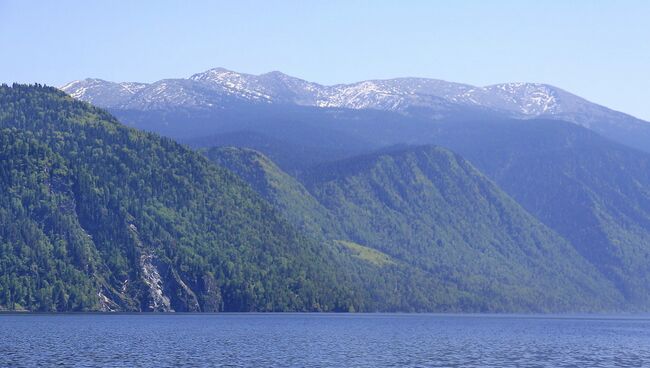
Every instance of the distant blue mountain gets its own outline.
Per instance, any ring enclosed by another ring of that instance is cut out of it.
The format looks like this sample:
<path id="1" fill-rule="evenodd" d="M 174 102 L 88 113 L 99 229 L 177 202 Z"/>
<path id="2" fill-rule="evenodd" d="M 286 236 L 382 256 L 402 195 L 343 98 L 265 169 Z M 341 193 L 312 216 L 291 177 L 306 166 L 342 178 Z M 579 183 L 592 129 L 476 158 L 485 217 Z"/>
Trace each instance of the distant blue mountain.
<path id="1" fill-rule="evenodd" d="M 326 86 L 296 78 L 277 72 L 255 75 L 233 72 L 220 67 L 182 79 L 167 79 L 148 84 L 142 83 L 117 83 L 94 79 L 86 79 L 69 83 L 60 88 L 74 97 L 114 111 L 185 111 L 218 111 L 238 106 L 248 110 L 257 105 L 286 105 L 335 109 L 374 110 L 395 112 L 403 115 L 431 120 L 439 120 L 500 115 L 504 117 L 520 119 L 542 118 L 568 121 L 595 131 L 604 136 L 639 149 L 650 151 L 650 123 L 596 104 L 551 85 L 531 83 L 507 83 L 481 87 L 424 78 L 402 78 L 364 81 L 356 83 Z M 180 119 L 166 123 L 181 124 Z"/>

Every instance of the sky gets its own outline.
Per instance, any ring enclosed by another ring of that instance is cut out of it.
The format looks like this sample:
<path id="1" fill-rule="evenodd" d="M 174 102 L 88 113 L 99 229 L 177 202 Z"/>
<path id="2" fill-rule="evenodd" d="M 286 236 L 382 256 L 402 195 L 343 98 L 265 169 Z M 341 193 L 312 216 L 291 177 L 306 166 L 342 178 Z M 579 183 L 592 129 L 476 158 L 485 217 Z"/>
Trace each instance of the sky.
<path id="1" fill-rule="evenodd" d="M 133 81 L 150 82 L 165 78 L 181 78 L 215 67 L 256 74 L 275 70 L 322 84 L 346 83 L 369 79 L 400 77 L 427 77 L 482 86 L 502 82 L 540 82 L 554 85 L 611 108 L 650 120 L 650 1 L 580 1 L 498 1 L 433 1 L 328 0 L 264 1 L 144 1 L 0 0 L 0 82 L 36 82 L 57 86 L 73 80 L 94 77 L 114 81 Z"/>

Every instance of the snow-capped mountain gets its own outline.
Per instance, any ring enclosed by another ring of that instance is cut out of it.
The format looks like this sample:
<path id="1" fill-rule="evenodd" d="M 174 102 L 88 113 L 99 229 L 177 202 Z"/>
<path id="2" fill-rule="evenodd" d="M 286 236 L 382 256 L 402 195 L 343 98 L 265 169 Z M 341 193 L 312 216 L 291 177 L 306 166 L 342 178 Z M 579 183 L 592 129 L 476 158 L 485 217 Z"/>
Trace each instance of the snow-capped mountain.
<path id="1" fill-rule="evenodd" d="M 424 78 L 401 78 L 382 80 L 371 80 L 354 83 L 328 86 L 303 80 L 276 71 L 259 75 L 239 73 L 222 68 L 216 68 L 193 75 L 186 79 L 167 79 L 152 83 L 117 83 L 94 79 L 87 79 L 66 84 L 61 89 L 76 98 L 113 110 L 127 110 L 144 111 L 180 108 L 219 109 L 235 102 L 260 104 L 298 105 L 325 108 L 368 109 L 389 111 L 433 119 L 451 118 L 463 111 L 473 111 L 476 117 L 482 112 L 518 119 L 543 118 L 569 121 L 594 130 L 618 141 L 635 141 L 634 146 L 650 146 L 645 140 L 650 138 L 650 124 L 630 116 L 593 103 L 554 86 L 534 83 L 507 83 L 481 87 Z M 638 130 L 648 133 L 637 136 Z"/>
<path id="2" fill-rule="evenodd" d="M 90 78 L 83 80 L 71 82 L 59 88 L 68 93 L 73 97 L 102 107 L 107 107 L 118 106 L 126 103 L 136 94 L 147 87 L 147 84 L 143 83 L 122 82 L 120 83 L 111 82 L 99 79 Z"/>
<path id="3" fill-rule="evenodd" d="M 374 80 L 355 83 L 327 86 L 292 77 L 277 71 L 264 74 L 258 76 L 233 72 L 222 68 L 217 68 L 191 76 L 190 80 L 205 82 L 217 88 L 225 88 L 231 93 L 247 99 L 272 103 L 294 104 L 304 106 L 358 109 L 374 109 L 392 111 L 405 111 L 412 107 L 426 107 L 434 111 L 444 111 L 457 104 L 449 97 L 473 87 L 460 84 L 431 79 L 404 78 L 388 80 Z"/>
<path id="4" fill-rule="evenodd" d="M 485 108 L 521 117 L 535 117 L 577 113 L 587 110 L 596 105 L 556 87 L 544 84 L 526 83 L 509 83 L 480 87 L 425 78 L 402 78 L 364 81 L 355 83 L 326 86 L 289 76 L 277 71 L 259 75 L 240 73 L 221 68 L 216 68 L 191 76 L 187 79 L 166 79 L 151 84 L 137 83 L 117 83 L 94 79 L 88 79 L 69 83 L 60 88 L 74 97 L 107 108 L 158 109 L 170 106 L 199 107 L 215 107 L 225 97 L 257 102 L 291 104 L 309 106 L 360 109 L 374 109 L 403 112 L 415 107 L 428 109 L 435 112 L 459 105 Z"/>

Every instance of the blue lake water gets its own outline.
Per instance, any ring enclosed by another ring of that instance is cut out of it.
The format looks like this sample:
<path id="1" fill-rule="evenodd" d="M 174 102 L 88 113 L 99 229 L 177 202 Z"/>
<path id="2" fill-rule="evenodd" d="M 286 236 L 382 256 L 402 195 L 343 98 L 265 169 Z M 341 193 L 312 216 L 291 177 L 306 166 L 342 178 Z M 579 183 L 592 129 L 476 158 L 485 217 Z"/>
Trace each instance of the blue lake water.
<path id="1" fill-rule="evenodd" d="M 0 367 L 58 366 L 67 367 L 319 367 L 650 367 L 650 317 L 573 317 L 387 314 L 147 314 L 97 314 L 29 315 L 0 314 Z"/>

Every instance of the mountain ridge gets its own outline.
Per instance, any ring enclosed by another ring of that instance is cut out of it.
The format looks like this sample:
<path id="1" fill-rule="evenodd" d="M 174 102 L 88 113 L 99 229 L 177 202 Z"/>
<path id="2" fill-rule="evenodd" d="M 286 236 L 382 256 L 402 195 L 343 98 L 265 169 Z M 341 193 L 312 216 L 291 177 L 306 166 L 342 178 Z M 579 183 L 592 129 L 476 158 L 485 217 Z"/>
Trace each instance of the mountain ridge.
<path id="1" fill-rule="evenodd" d="M 605 136 L 634 147 L 650 151 L 650 123 L 632 116 L 589 101 L 581 97 L 549 84 L 520 82 L 495 84 L 481 87 L 435 79 L 411 77 L 369 80 L 346 84 L 324 85 L 294 77 L 277 71 L 256 75 L 236 72 L 223 68 L 214 68 L 185 78 L 165 79 L 147 84 L 131 82 L 116 83 L 95 79 L 78 80 L 65 85 L 60 88 L 74 97 L 113 111 L 146 111 L 178 109 L 218 110 L 234 104 L 307 106 L 326 109 L 379 110 L 437 121 L 469 114 L 479 119 L 484 115 L 496 114 L 505 118 L 525 119 L 542 118 L 567 121 L 593 130 Z"/>
<path id="2" fill-rule="evenodd" d="M 423 270 L 435 281 L 444 281 L 463 294 L 463 304 L 469 307 L 488 294 L 494 305 L 523 305 L 536 298 L 534 292 L 547 303 L 569 303 L 564 295 L 577 296 L 593 293 L 617 300 L 621 296 L 608 281 L 598 282 L 593 290 L 588 279 L 595 276 L 595 269 L 579 256 L 568 243 L 536 220 L 461 157 L 441 147 L 426 145 L 398 147 L 319 165 L 302 174 L 299 181 L 283 173 L 262 155 L 249 149 L 221 147 L 205 152 L 210 159 L 240 175 L 298 226 L 308 226 L 330 239 L 353 248 L 374 250 L 385 256 L 374 256 L 408 264 L 411 270 Z M 564 294 L 569 283 L 574 291 Z M 250 166 L 251 160 L 259 163 Z"/>
<path id="3" fill-rule="evenodd" d="M 371 103 L 354 103 L 354 98 L 362 94 L 374 91 L 387 95 L 401 96 L 423 94 L 434 96 L 453 102 L 464 103 L 468 105 L 474 104 L 499 110 L 514 111 L 520 109 L 519 114 L 531 117 L 538 117 L 548 112 L 552 114 L 561 112 L 562 108 L 558 101 L 559 97 L 580 99 L 582 103 L 587 103 L 604 107 L 569 92 L 561 88 L 545 83 L 521 82 L 506 82 L 480 86 L 447 81 L 442 79 L 415 77 L 399 77 L 384 79 L 372 79 L 355 82 L 326 85 L 291 76 L 279 71 L 273 71 L 257 75 L 237 72 L 218 67 L 183 78 L 164 79 L 151 83 L 129 82 L 113 82 L 96 78 L 88 78 L 67 83 L 59 88 L 73 97 L 95 103 L 101 107 L 115 108 L 120 105 L 96 99 L 92 90 L 109 86 L 119 87 L 125 94 L 135 95 L 143 89 L 162 81 L 172 81 L 191 80 L 229 88 L 233 91 L 242 91 L 242 96 L 253 95 L 259 99 L 276 100 L 282 101 L 281 96 L 271 93 L 263 94 L 263 90 L 270 91 L 271 87 L 263 83 L 283 82 L 285 87 L 298 86 L 305 93 L 314 93 L 314 100 L 312 104 L 294 101 L 294 103 L 301 105 L 325 107 L 344 107 L 356 109 L 371 108 L 394 110 L 399 109 L 399 104 L 381 108 Z M 348 98 L 326 96 L 329 94 L 348 96 Z M 614 112 L 632 116 L 619 111 L 608 109 Z"/>

